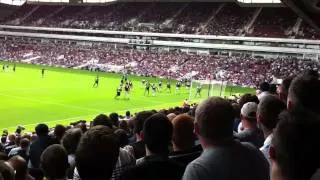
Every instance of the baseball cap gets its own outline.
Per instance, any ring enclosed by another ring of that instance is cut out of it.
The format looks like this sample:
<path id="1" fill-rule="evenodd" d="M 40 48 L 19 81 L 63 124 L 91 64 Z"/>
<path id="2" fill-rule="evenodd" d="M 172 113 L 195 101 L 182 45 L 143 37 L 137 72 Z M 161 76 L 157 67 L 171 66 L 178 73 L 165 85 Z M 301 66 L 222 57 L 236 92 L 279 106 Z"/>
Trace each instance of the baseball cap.
<path id="1" fill-rule="evenodd" d="M 257 103 L 253 102 L 248 102 L 244 104 L 241 110 L 241 115 L 248 118 L 256 118 L 257 107 L 258 107 Z"/>

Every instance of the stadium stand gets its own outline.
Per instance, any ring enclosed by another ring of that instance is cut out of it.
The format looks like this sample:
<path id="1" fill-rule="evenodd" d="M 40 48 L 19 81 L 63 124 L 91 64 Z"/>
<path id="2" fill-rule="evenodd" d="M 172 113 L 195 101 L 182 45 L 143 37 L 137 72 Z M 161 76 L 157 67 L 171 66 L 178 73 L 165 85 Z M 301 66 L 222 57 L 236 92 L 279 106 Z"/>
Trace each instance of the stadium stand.
<path id="1" fill-rule="evenodd" d="M 141 2 L 139 3 L 113 3 L 103 6 L 80 6 L 56 5 L 52 6 L 44 5 L 24 5 L 17 11 L 3 21 L 2 24 L 53 27 L 89 29 L 117 30 L 147 32 L 160 32 L 190 34 L 225 35 L 242 35 L 264 37 L 285 37 L 298 38 L 319 39 L 319 33 L 304 23 L 299 23 L 298 17 L 291 10 L 286 8 L 268 7 L 259 8 L 255 7 L 241 7 L 234 3 L 201 3 L 197 2 L 183 3 L 166 3 L 162 2 L 146 3 Z M 292 30 L 295 26 L 299 30 Z"/>

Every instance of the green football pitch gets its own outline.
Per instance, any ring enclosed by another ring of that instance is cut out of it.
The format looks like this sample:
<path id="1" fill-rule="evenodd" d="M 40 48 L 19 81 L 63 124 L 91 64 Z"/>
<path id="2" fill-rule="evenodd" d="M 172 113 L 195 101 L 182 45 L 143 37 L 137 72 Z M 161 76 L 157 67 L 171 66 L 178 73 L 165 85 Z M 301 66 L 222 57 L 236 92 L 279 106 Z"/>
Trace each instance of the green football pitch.
<path id="1" fill-rule="evenodd" d="M 128 99 L 124 97 L 122 92 L 120 99 L 114 99 L 117 87 L 119 86 L 121 78 L 121 74 L 103 73 L 99 73 L 100 81 L 98 89 L 92 87 L 98 72 L 92 72 L 80 70 L 46 67 L 45 76 L 41 77 L 41 72 L 42 66 L 23 64 L 17 64 L 16 72 L 12 71 L 12 63 L 6 71 L 2 71 L 2 64 L 9 64 L 5 62 L 0 62 L 1 67 L 0 76 L 0 129 L 7 129 L 12 132 L 18 125 L 23 125 L 28 131 L 33 131 L 34 126 L 38 123 L 46 123 L 51 127 L 57 124 L 68 124 L 71 122 L 83 119 L 89 121 L 98 114 L 103 113 L 108 114 L 113 111 L 123 115 L 127 110 L 134 112 L 145 110 L 167 108 L 176 106 L 182 104 L 183 100 L 189 97 L 189 90 L 183 87 L 179 93 L 175 93 L 175 82 L 171 79 L 172 88 L 172 92 L 167 91 L 165 86 L 169 80 L 163 80 L 163 87 L 160 92 L 153 96 L 150 90 L 150 95 L 144 95 L 144 87 L 141 82 L 143 78 L 129 75 L 128 79 L 133 81 L 133 88 Z M 195 90 L 193 87 L 192 91 L 191 102 L 197 102 L 207 97 L 208 91 L 205 87 L 202 92 L 202 98 L 194 98 Z M 233 93 L 243 93 L 247 92 L 251 93 L 255 91 L 249 88 L 233 87 L 232 89 Z M 144 78 L 153 83 L 158 83 L 159 79 L 155 78 Z M 223 95 L 229 95 L 231 87 L 226 87 Z M 214 91 L 213 95 L 220 95 L 220 88 L 217 87 Z"/>

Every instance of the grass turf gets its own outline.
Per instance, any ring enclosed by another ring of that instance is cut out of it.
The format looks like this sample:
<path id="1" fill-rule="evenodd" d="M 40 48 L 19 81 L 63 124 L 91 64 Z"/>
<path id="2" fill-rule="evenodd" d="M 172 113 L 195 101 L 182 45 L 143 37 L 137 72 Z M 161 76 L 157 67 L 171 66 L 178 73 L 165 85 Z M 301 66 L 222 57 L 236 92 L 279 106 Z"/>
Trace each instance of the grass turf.
<path id="1" fill-rule="evenodd" d="M 44 79 L 41 76 L 41 66 L 25 64 L 17 64 L 16 72 L 12 72 L 12 63 L 6 72 L 0 71 L 0 129 L 7 129 L 12 133 L 18 125 L 22 125 L 29 131 L 33 131 L 34 127 L 37 123 L 46 123 L 51 127 L 57 124 L 65 124 L 82 119 L 90 121 L 92 118 L 101 113 L 105 113 L 116 112 L 122 114 L 128 110 L 135 112 L 143 110 L 166 108 L 181 105 L 183 100 L 189 97 L 189 90 L 183 87 L 178 95 L 175 92 L 175 82 L 171 80 L 172 86 L 172 93 L 166 92 L 166 83 L 169 80 L 163 80 L 163 87 L 160 93 L 155 96 L 150 95 L 144 97 L 144 88 L 141 83 L 142 77 L 132 76 L 128 78 L 133 81 L 133 90 L 131 91 L 129 100 L 125 99 L 123 93 L 119 99 L 115 101 L 114 97 L 121 78 L 121 74 L 104 73 L 100 73 L 100 82 L 98 88 L 92 88 L 97 73 L 79 70 L 46 67 Z M 254 92 L 254 90 L 249 88 L 233 87 L 232 92 L 237 93 Z M 207 88 L 202 90 L 202 98 L 192 99 L 192 101 L 198 101 L 207 96 Z M 158 83 L 159 79 L 155 78 L 144 78 L 153 83 Z M 220 87 L 213 90 L 215 95 L 220 95 Z M 231 87 L 226 87 L 225 94 L 230 94 Z M 191 91 L 195 94 L 195 88 Z"/>

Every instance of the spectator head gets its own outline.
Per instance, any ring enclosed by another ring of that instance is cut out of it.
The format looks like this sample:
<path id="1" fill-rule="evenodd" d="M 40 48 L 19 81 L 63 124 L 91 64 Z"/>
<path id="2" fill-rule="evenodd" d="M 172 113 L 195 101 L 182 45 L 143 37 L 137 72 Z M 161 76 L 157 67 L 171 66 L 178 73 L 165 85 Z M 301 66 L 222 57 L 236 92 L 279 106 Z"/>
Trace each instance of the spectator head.
<path id="1" fill-rule="evenodd" d="M 258 107 L 257 103 L 253 102 L 249 102 L 245 104 L 244 104 L 242 108 L 241 109 L 241 120 L 242 122 L 245 121 L 249 123 L 250 124 L 256 124 L 257 122 L 256 115 L 257 111 L 257 107 Z"/>
<path id="2" fill-rule="evenodd" d="M 27 168 L 27 164 L 26 160 L 22 157 L 18 155 L 16 156 L 14 156 L 9 159 L 8 162 L 15 171 L 15 179 L 18 180 L 22 180 L 26 179 L 27 175 L 28 175 Z"/>
<path id="3" fill-rule="evenodd" d="M 49 129 L 47 125 L 45 124 L 39 124 L 35 127 L 35 131 L 38 137 L 44 136 L 48 135 L 49 131 Z"/>
<path id="4" fill-rule="evenodd" d="M 111 122 L 113 126 L 118 127 L 119 125 L 119 115 L 116 113 L 111 113 L 109 116 Z"/>
<path id="5" fill-rule="evenodd" d="M 66 131 L 66 130 L 65 126 L 59 124 L 57 125 L 56 125 L 54 130 L 54 134 L 58 141 L 60 141 L 61 140 L 63 136 Z"/>
<path id="6" fill-rule="evenodd" d="M 125 130 L 121 129 L 116 129 L 114 133 L 117 135 L 120 145 L 120 147 L 124 147 L 124 146 L 128 145 L 129 142 L 127 134 Z"/>
<path id="7" fill-rule="evenodd" d="M 257 96 L 255 95 L 249 94 L 245 94 L 240 98 L 239 103 L 239 104 L 241 110 L 242 106 L 248 102 L 254 102 L 258 104 L 259 104 L 259 100 Z"/>
<path id="8" fill-rule="evenodd" d="M 14 170 L 10 164 L 9 163 L 2 160 L 0 162 L 0 179 L 7 180 L 14 180 L 15 178 Z"/>
<path id="9" fill-rule="evenodd" d="M 277 92 L 277 85 L 275 84 L 270 84 L 270 87 L 269 92 L 272 94 L 276 94 Z"/>
<path id="10" fill-rule="evenodd" d="M 69 154 L 75 154 L 77 148 L 81 138 L 82 134 L 82 133 L 81 129 L 77 128 L 73 128 L 75 129 L 71 129 L 67 130 L 62 139 L 62 144 L 65 149 L 66 149 L 68 155 Z"/>
<path id="11" fill-rule="evenodd" d="M 278 117 L 280 113 L 286 109 L 286 104 L 275 96 L 269 95 L 270 96 L 266 96 L 258 105 L 257 112 L 257 119 L 259 127 L 263 130 L 265 136 L 269 135 L 273 130 L 276 126 L 278 122 Z"/>
<path id="12" fill-rule="evenodd" d="M 19 146 L 20 144 L 21 138 L 22 140 L 21 136 L 16 136 L 15 141 L 16 146 Z"/>
<path id="13" fill-rule="evenodd" d="M 210 97 L 202 102 L 198 105 L 195 113 L 195 117 L 194 132 L 198 136 L 204 149 L 209 145 L 224 143 L 221 141 L 228 139 L 232 139 L 233 137 L 234 112 L 232 105 L 226 100 L 220 97 Z"/>
<path id="14" fill-rule="evenodd" d="M 266 82 L 262 82 L 260 85 L 260 88 L 259 88 L 261 92 L 269 91 L 270 89 L 270 84 Z"/>
<path id="15" fill-rule="evenodd" d="M 125 120 L 123 120 L 119 122 L 119 128 L 124 130 L 127 131 L 128 131 L 128 122 Z"/>
<path id="16" fill-rule="evenodd" d="M 304 109 L 294 110 L 296 111 L 286 112 L 282 112 L 279 117 L 279 121 L 274 131 L 273 136 L 272 144 L 270 147 L 269 154 L 271 159 L 272 179 L 279 179 L 302 180 L 310 179 L 319 167 L 320 157 L 319 153 L 320 151 L 320 140 L 319 142 L 320 134 L 320 122 L 319 115 L 310 111 Z"/>
<path id="17" fill-rule="evenodd" d="M 171 122 L 177 115 L 175 113 L 171 113 L 167 115 L 168 118 Z"/>
<path id="18" fill-rule="evenodd" d="M 146 145 L 147 151 L 145 152 L 152 154 L 166 154 L 169 152 L 168 147 L 170 144 L 172 137 L 173 131 L 173 127 L 171 123 L 165 114 L 157 113 L 149 117 L 145 122 L 143 127 L 144 141 Z"/>
<path id="19" fill-rule="evenodd" d="M 80 128 L 82 132 L 83 133 L 84 133 L 88 130 L 87 127 L 86 123 L 81 122 L 79 123 L 74 127 L 79 128 Z"/>
<path id="20" fill-rule="evenodd" d="M 15 142 L 16 138 L 15 134 L 10 134 L 8 137 L 8 141 L 12 143 L 13 142 Z"/>
<path id="21" fill-rule="evenodd" d="M 182 114 L 177 116 L 171 121 L 173 126 L 173 135 L 172 139 L 173 145 L 174 150 L 177 151 L 186 150 L 193 147 L 194 146 L 195 136 L 193 132 L 194 126 L 194 120 L 191 116 L 184 114 Z"/>
<path id="22" fill-rule="evenodd" d="M 130 111 L 126 111 L 125 115 L 126 113 L 126 117 L 130 117 L 131 115 Z"/>
<path id="23" fill-rule="evenodd" d="M 101 114 L 97 116 L 93 119 L 92 126 L 95 126 L 100 125 L 109 127 L 111 130 L 113 127 L 110 119 L 107 115 L 103 114 Z"/>
<path id="24" fill-rule="evenodd" d="M 20 141 L 20 145 L 21 149 L 28 149 L 28 148 L 30 144 L 30 140 L 25 138 Z"/>
<path id="25" fill-rule="evenodd" d="M 3 144 L 5 144 L 7 140 L 7 136 L 2 136 L 1 139 L 1 144 L 5 145 Z"/>
<path id="26" fill-rule="evenodd" d="M 40 167 L 44 174 L 46 178 L 50 180 L 53 179 L 61 179 L 65 178 L 67 174 L 67 170 L 69 166 L 68 162 L 68 158 L 66 150 L 60 145 L 56 144 L 55 144 L 46 148 L 43 152 L 40 158 Z"/>
<path id="27" fill-rule="evenodd" d="M 91 180 L 110 179 L 112 175 L 113 170 L 118 159 L 120 146 L 116 136 L 111 129 L 105 126 L 95 126 L 87 131 L 82 137 L 81 139 L 75 155 L 76 167 L 80 176 L 81 180 Z"/>
<path id="28" fill-rule="evenodd" d="M 143 138 L 143 134 L 142 132 L 144 124 L 147 118 L 148 118 L 154 114 L 153 112 L 149 111 L 144 111 L 137 113 L 137 115 L 135 117 L 135 122 L 134 131 L 136 135 L 137 139 L 137 141 L 142 140 Z"/>
<path id="29" fill-rule="evenodd" d="M 284 102 L 287 103 L 287 100 L 289 88 L 291 83 L 293 79 L 293 77 L 288 77 L 284 79 L 283 80 L 281 84 L 278 89 L 279 98 Z"/>
<path id="30" fill-rule="evenodd" d="M 300 75 L 293 80 L 290 86 L 289 91 L 287 103 L 287 107 L 290 111 L 296 108 L 305 108 L 311 111 L 318 113 L 320 113 L 320 108 L 319 104 L 320 100 L 320 81 L 317 77 L 308 75 Z"/>

